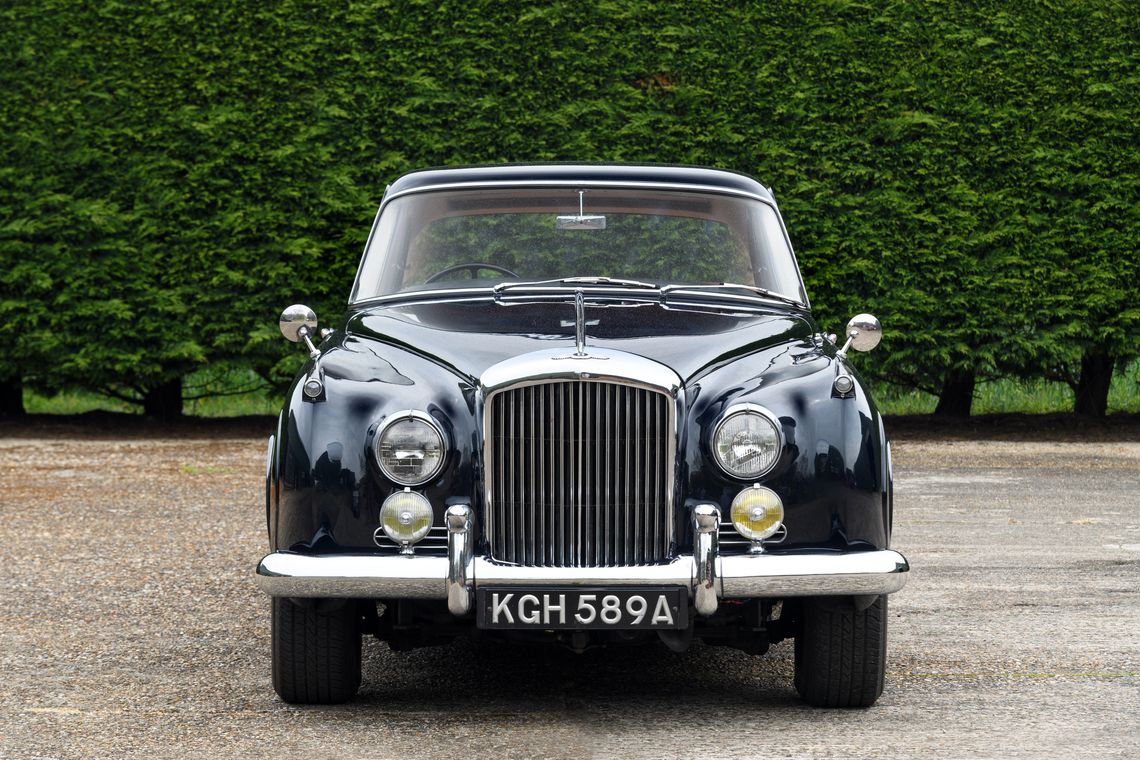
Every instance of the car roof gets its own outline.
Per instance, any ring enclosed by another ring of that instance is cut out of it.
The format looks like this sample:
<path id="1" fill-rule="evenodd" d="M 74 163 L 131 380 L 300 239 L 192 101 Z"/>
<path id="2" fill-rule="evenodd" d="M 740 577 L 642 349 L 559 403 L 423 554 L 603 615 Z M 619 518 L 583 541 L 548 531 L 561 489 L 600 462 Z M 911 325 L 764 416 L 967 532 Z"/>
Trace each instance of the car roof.
<path id="1" fill-rule="evenodd" d="M 705 189 L 747 194 L 773 201 L 772 193 L 757 181 L 743 174 L 724 170 L 683 166 L 632 164 L 529 164 L 430 169 L 406 174 L 396 180 L 386 191 L 386 196 L 459 185 L 534 184 L 597 183 L 643 185 L 698 186 Z"/>

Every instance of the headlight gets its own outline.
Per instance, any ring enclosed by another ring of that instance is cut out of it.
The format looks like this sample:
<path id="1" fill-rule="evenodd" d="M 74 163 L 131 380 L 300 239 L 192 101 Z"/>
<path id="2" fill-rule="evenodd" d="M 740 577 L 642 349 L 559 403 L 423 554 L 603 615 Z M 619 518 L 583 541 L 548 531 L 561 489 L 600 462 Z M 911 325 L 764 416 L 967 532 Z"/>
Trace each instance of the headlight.
<path id="1" fill-rule="evenodd" d="M 769 537 L 777 532 L 784 518 L 784 508 L 778 495 L 770 489 L 755 484 L 750 488 L 742 490 L 734 499 L 731 506 L 731 516 L 733 524 L 739 534 L 751 540 L 758 541 Z"/>
<path id="2" fill-rule="evenodd" d="M 381 528 L 391 540 L 405 546 L 409 546 L 422 540 L 431 528 L 433 513 L 428 499 L 421 494 L 408 490 L 391 494 L 384 502 L 380 511 Z"/>
<path id="3" fill-rule="evenodd" d="M 782 448 L 782 438 L 780 425 L 773 414 L 762 407 L 751 404 L 742 404 L 730 408 L 714 428 L 711 444 L 711 448 L 718 465 L 729 475 L 741 479 L 754 479 L 768 472 L 776 463 Z"/>
<path id="4" fill-rule="evenodd" d="M 374 445 L 375 455 L 380 468 L 386 477 L 398 484 L 408 486 L 420 485 L 434 478 L 443 467 L 446 449 L 443 432 L 432 418 L 424 413 L 416 411 L 405 411 L 396 414 L 387 420 L 377 433 Z"/>

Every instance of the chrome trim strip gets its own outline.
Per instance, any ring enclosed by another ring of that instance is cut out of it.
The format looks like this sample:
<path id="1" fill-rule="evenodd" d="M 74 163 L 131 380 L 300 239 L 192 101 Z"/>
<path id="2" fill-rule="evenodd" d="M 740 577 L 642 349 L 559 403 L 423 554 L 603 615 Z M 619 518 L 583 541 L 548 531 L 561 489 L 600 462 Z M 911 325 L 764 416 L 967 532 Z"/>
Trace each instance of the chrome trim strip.
<path id="1" fill-rule="evenodd" d="M 533 179 L 444 183 L 412 188 L 385 196 L 382 201 L 381 210 L 395 199 L 410 195 L 444 191 L 465 190 L 531 188 L 535 189 L 572 187 L 577 188 L 653 190 L 711 193 L 752 199 L 765 203 L 778 212 L 774 199 L 759 194 L 735 188 L 699 184 L 637 181 L 601 180 L 584 177 L 564 180 L 552 179 L 537 180 Z"/>
<path id="2" fill-rule="evenodd" d="M 906 558 L 894 550 L 861 552 L 782 555 L 771 554 L 718 557 L 716 570 L 720 582 L 713 585 L 718 598 L 871 595 L 894 593 L 905 586 L 910 568 Z M 260 589 L 271 596 L 447 599 L 448 559 L 443 557 L 356 555 L 303 555 L 279 551 L 265 557 L 258 566 L 256 579 Z M 508 585 L 607 586 L 636 585 L 693 587 L 696 561 L 693 555 L 679 555 L 666 564 L 597 568 L 567 567 L 527 567 L 497 563 L 484 557 L 474 557 L 469 565 L 467 588 Z"/>
<path id="3" fill-rule="evenodd" d="M 575 357 L 573 351 L 567 347 L 541 350 L 509 358 L 486 369 L 480 379 L 483 391 L 488 396 L 497 391 L 547 383 L 559 380 L 591 380 L 614 383 L 662 392 L 675 397 L 681 386 L 681 379 L 672 369 L 656 361 L 628 352 L 595 347 L 584 357 Z"/>
<path id="4" fill-rule="evenodd" d="M 476 557 L 474 561 L 476 586 L 510 586 L 545 585 L 575 587 L 586 586 L 619 586 L 624 585 L 679 586 L 692 587 L 693 558 L 689 555 L 681 555 L 664 564 L 640 566 L 585 567 L 528 567 L 503 563 L 484 557 Z"/>
<path id="5" fill-rule="evenodd" d="M 444 519 L 448 530 L 448 560 L 447 597 L 449 611 L 455 616 L 464 616 L 471 610 L 472 602 L 468 579 L 473 577 L 473 542 L 472 538 L 473 512 L 469 505 L 453 505 L 446 510 Z"/>
<path id="6" fill-rule="evenodd" d="M 671 295 L 676 294 L 700 298 L 706 296 L 711 296 L 715 299 L 724 298 L 728 300 L 744 300 L 748 302 L 753 302 L 758 299 L 776 302 L 790 306 L 806 307 L 805 303 L 798 298 L 774 291 L 769 291 L 768 295 L 753 292 L 746 295 L 721 290 L 703 289 L 698 286 L 690 286 L 678 283 L 664 285 L 660 289 L 663 299 L 667 304 Z M 747 291 L 748 286 L 742 286 L 743 290 Z"/>
<path id="7" fill-rule="evenodd" d="M 803 277 L 801 268 L 790 236 L 771 187 L 767 188 L 772 195 L 770 203 L 775 210 L 786 242 L 793 258 L 805 300 L 804 307 L 810 310 L 811 306 L 806 289 L 806 283 Z"/>
<path id="8" fill-rule="evenodd" d="M 429 290 L 401 291 L 352 302 L 349 307 L 355 312 L 383 306 L 416 303 L 438 303 L 442 302 L 494 300 L 504 305 L 515 303 L 527 303 L 545 299 L 554 302 L 565 302 L 570 286 L 536 288 L 515 292 L 495 294 L 492 288 L 444 288 Z M 784 301 L 759 295 L 746 295 L 716 291 L 711 298 L 704 298 L 710 291 L 690 291 L 686 293 L 692 300 L 671 299 L 663 304 L 660 292 L 617 288 L 590 288 L 591 303 L 609 300 L 659 305 L 666 309 L 679 307 L 728 309 L 750 307 L 757 312 L 769 311 L 773 308 L 811 310 L 806 303 L 791 304 Z"/>

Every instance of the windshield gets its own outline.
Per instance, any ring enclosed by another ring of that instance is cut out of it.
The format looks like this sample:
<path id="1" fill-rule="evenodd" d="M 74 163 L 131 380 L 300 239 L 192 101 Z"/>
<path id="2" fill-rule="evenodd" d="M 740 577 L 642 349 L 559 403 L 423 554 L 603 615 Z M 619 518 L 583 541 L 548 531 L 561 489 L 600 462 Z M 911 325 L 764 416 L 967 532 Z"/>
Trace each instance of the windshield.
<path id="1" fill-rule="evenodd" d="M 353 302 L 397 293 L 430 289 L 487 288 L 502 284 L 580 278 L 646 281 L 657 284 L 698 284 L 735 283 L 758 287 L 806 304 L 799 273 L 775 209 L 760 200 L 711 193 L 636 189 L 563 188 L 485 189 L 424 192 L 398 197 L 386 205 L 365 252 L 352 298 Z"/>

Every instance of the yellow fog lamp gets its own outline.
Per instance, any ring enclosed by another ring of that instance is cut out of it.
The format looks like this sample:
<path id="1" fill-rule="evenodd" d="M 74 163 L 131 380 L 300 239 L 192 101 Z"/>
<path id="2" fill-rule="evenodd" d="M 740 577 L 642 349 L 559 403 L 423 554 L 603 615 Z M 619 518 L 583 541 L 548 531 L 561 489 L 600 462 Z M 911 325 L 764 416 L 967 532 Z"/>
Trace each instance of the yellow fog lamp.
<path id="1" fill-rule="evenodd" d="M 774 535 L 781 527 L 784 517 L 784 508 L 781 500 L 775 492 L 758 484 L 754 485 L 741 491 L 734 499 L 731 505 L 731 518 L 734 526 L 738 533 L 752 541 L 751 552 L 758 553 L 763 551 L 761 541 Z"/>
<path id="2" fill-rule="evenodd" d="M 430 503 L 422 494 L 406 489 L 389 496 L 384 502 L 380 511 L 381 529 L 392 541 L 401 545 L 403 554 L 412 554 L 412 545 L 422 540 L 428 533 L 431 527 L 433 515 Z"/>

